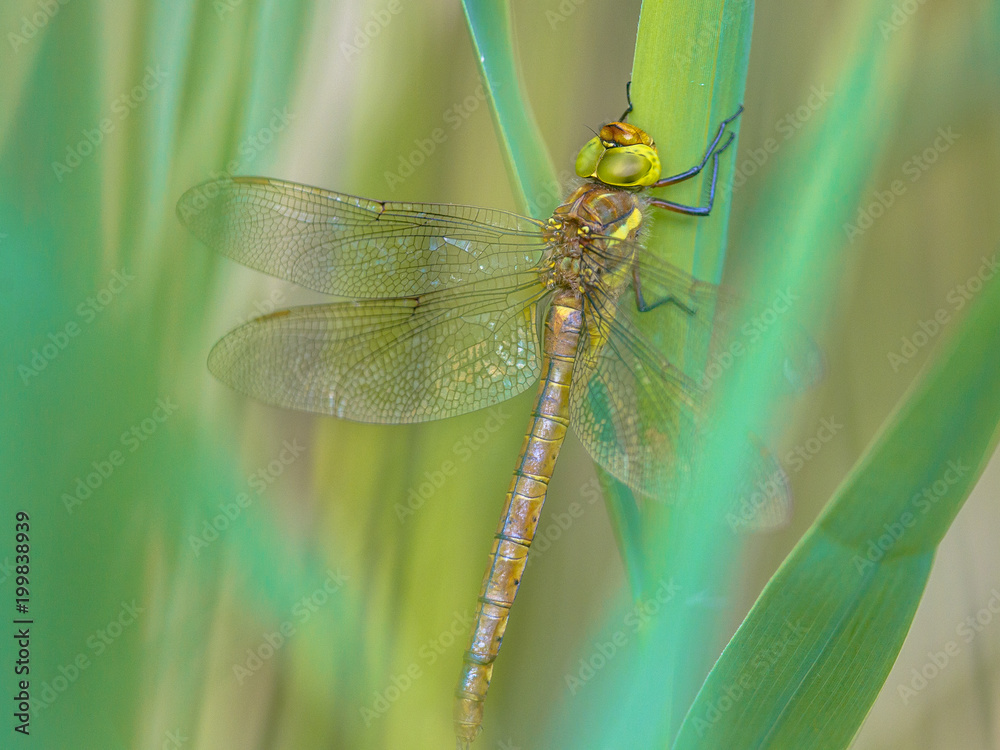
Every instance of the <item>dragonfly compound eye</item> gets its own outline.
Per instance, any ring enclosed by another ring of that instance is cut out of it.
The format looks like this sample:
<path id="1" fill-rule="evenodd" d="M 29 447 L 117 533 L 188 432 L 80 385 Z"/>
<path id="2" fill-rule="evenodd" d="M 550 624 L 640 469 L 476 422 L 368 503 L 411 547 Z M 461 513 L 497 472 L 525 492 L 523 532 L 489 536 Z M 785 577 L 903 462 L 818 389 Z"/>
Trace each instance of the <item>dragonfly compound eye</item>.
<path id="1" fill-rule="evenodd" d="M 588 178 L 593 176 L 597 168 L 599 162 L 604 154 L 606 149 L 600 138 L 596 137 L 588 141 L 578 154 L 575 165 L 575 170 L 578 176 Z"/>
<path id="2" fill-rule="evenodd" d="M 644 144 L 608 149 L 602 156 L 594 174 L 597 179 L 608 185 L 622 187 L 630 187 L 647 186 L 653 184 L 660 177 L 660 163 L 655 148 Z"/>

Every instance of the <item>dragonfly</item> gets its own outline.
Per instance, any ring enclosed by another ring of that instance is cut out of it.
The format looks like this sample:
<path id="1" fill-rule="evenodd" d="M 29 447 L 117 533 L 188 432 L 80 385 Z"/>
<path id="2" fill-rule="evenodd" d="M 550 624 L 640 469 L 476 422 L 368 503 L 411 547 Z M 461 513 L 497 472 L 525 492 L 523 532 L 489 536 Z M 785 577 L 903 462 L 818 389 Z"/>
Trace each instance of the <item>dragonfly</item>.
<path id="1" fill-rule="evenodd" d="M 264 177 L 226 177 L 187 190 L 178 203 L 178 218 L 206 245 L 243 265 L 345 301 L 281 310 L 255 319 L 231 331 L 211 349 L 209 370 L 235 390 L 269 404 L 368 423 L 408 424 L 448 418 L 495 405 L 539 384 L 493 543 L 455 696 L 455 729 L 460 749 L 468 747 L 480 732 L 486 695 L 560 449 L 571 426 L 597 464 L 641 496 L 661 496 L 673 473 L 684 466 L 683 436 L 697 430 L 706 390 L 642 334 L 640 317 L 670 308 L 691 340 L 711 341 L 723 297 L 718 287 L 698 280 L 645 250 L 642 239 L 650 211 L 662 209 L 693 217 L 708 217 L 714 204 L 720 157 L 734 141 L 731 126 L 744 108 L 722 121 L 698 164 L 682 172 L 663 177 L 659 151 L 648 133 L 627 122 L 632 103 L 620 119 L 606 124 L 581 148 L 574 164 L 578 183 L 546 222 L 504 211 L 463 205 L 378 201 Z M 703 172 L 711 173 L 706 204 L 691 206 L 652 196 L 648 191 L 692 179 Z"/>

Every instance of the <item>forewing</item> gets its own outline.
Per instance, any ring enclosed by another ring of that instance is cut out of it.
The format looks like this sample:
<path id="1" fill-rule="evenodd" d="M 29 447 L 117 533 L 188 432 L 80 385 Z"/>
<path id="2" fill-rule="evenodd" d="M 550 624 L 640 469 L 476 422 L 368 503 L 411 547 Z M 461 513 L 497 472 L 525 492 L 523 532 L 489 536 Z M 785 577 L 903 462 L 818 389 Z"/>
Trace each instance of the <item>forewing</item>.
<path id="1" fill-rule="evenodd" d="M 283 181 L 256 177 L 235 177 L 206 182 L 187 191 L 178 202 L 177 213 L 183 223 L 205 244 L 241 264 L 323 293 L 354 298 L 402 297 L 481 282 L 523 271 L 536 265 L 544 247 L 539 222 L 507 212 L 461 205 L 381 202 Z"/>
<path id="2" fill-rule="evenodd" d="M 240 392 L 273 405 L 373 423 L 414 423 L 450 417 L 489 406 L 518 394 L 537 380 L 540 368 L 535 312 L 537 301 L 545 292 L 530 273 L 519 287 L 494 292 L 486 282 L 459 292 L 448 290 L 419 297 L 337 303 L 284 310 L 250 322 L 230 332 L 211 351 L 208 367 L 216 376 Z"/>

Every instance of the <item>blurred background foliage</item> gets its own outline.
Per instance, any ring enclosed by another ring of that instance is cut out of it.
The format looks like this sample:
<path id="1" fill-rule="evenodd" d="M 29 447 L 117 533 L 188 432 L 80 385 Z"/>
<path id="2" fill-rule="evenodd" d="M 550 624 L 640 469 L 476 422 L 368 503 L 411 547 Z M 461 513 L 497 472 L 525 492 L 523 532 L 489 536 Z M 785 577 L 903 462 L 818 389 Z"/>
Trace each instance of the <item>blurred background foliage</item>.
<path id="1" fill-rule="evenodd" d="M 461 9 L 453 2 L 104 2 L 19 0 L 0 7 L 0 254 L 8 269 L 0 345 L 7 365 L 0 412 L 5 519 L 17 508 L 33 514 L 34 697 L 31 743 L 43 747 L 450 748 L 452 690 L 485 557 L 529 408 L 530 395 L 444 423 L 379 428 L 289 413 L 247 402 L 212 379 L 203 365 L 211 344 L 245 317 L 318 298 L 215 257 L 184 234 L 172 210 L 182 190 L 217 173 L 265 174 L 369 196 L 515 208 Z M 702 645 L 709 661 L 718 654 L 769 578 L 960 316 L 950 297 L 999 249 L 1000 9 L 986 0 L 945 4 L 899 2 L 874 41 L 897 45 L 892 104 L 860 210 L 881 214 L 860 234 L 845 230 L 836 264 L 842 271 L 820 340 L 829 365 L 826 381 L 799 401 L 777 453 L 806 452 L 790 473 L 797 505 L 788 528 L 749 540 L 728 597 L 710 600 L 723 626 Z M 540 748 L 556 710 L 568 717 L 585 704 L 566 687 L 598 626 L 632 604 L 589 457 L 571 437 L 559 462 L 529 579 L 519 596 L 488 705 L 483 748 Z M 994 460 L 946 537 L 909 637 L 854 748 L 995 748 L 1000 746 L 1000 618 L 994 617 L 926 687 L 904 700 L 898 692 L 965 621 L 998 600 L 998 466 Z M 757 3 L 733 199 L 726 281 L 736 286 L 755 268 L 755 256 L 741 252 L 740 235 L 786 175 L 813 167 L 792 158 L 825 117 L 816 90 L 837 92 L 837 72 L 850 57 L 864 2 Z M 516 38 L 526 89 L 558 173 L 597 125 L 620 114 L 632 63 L 639 2 L 513 2 Z M 942 308 L 950 317 L 912 356 L 903 347 Z M 896 179 L 906 187 L 882 212 L 872 207 Z M 929 159 L 940 129 L 958 136 Z M 672 163 L 691 160 L 670 152 L 670 135 L 656 135 Z M 814 451 L 824 419 L 839 426 Z M 777 194 L 791 213 L 798 196 Z"/>

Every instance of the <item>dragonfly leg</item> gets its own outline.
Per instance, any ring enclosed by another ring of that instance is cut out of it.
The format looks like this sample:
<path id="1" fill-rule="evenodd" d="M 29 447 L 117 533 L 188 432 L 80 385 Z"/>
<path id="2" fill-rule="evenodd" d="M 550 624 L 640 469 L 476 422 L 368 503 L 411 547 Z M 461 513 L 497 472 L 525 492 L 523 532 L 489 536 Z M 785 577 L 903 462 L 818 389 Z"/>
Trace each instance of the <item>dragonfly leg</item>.
<path id="1" fill-rule="evenodd" d="M 633 264 L 633 284 L 636 297 L 637 307 L 640 312 L 647 312 L 667 303 L 673 303 L 681 310 L 693 316 L 696 312 L 694 307 L 673 296 L 666 296 L 650 304 L 645 299 L 642 289 L 641 280 L 638 267 Z"/>
<path id="2" fill-rule="evenodd" d="M 656 198 L 651 199 L 648 205 L 694 216 L 708 216 L 713 206 L 717 182 L 718 167 L 720 154 L 734 139 L 732 133 L 724 146 L 713 154 L 713 165 L 707 206 L 690 206 Z"/>
<path id="3" fill-rule="evenodd" d="M 708 147 L 703 158 L 699 164 L 681 173 L 658 180 L 650 187 L 657 188 L 673 184 L 692 178 L 702 171 L 712 156 L 716 156 L 726 150 L 732 142 L 733 138 L 732 133 L 722 147 L 716 150 L 728 125 L 740 116 L 743 111 L 743 105 L 740 105 L 736 112 L 728 118 L 722 121 L 714 138 Z"/>
<path id="4" fill-rule="evenodd" d="M 626 85 L 626 95 L 628 106 L 624 112 L 619 119 L 620 122 L 625 122 L 627 117 L 633 110 L 633 106 L 630 95 L 630 89 L 631 81 L 628 81 Z"/>

